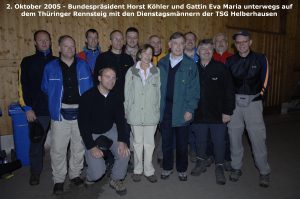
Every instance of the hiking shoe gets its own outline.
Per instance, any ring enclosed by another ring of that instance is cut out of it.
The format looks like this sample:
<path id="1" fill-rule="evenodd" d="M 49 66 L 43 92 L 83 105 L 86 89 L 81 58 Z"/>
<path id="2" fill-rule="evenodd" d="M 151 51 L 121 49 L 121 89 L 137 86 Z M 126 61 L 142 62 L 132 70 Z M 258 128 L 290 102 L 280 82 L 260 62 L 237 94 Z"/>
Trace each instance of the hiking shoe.
<path id="1" fill-rule="evenodd" d="M 134 172 L 131 176 L 133 181 L 136 182 L 140 182 L 141 180 L 142 174 L 134 174 Z"/>
<path id="2" fill-rule="evenodd" d="M 35 185 L 38 185 L 39 184 L 40 176 L 39 174 L 32 174 L 30 175 L 29 184 L 33 186 Z"/>
<path id="3" fill-rule="evenodd" d="M 163 170 L 161 174 L 161 179 L 165 179 L 164 180 L 169 178 L 169 177 L 173 172 L 173 170 Z"/>
<path id="4" fill-rule="evenodd" d="M 224 173 L 224 168 L 222 164 L 218 164 L 217 166 L 216 164 L 215 173 L 216 179 L 216 183 L 220 185 L 225 185 L 226 181 L 226 179 Z"/>
<path id="5" fill-rule="evenodd" d="M 193 176 L 198 176 L 202 173 L 206 172 L 206 160 L 202 159 L 197 159 L 197 161 L 194 168 L 192 169 L 191 174 Z"/>
<path id="6" fill-rule="evenodd" d="M 270 174 L 268 174 L 264 175 L 260 174 L 259 183 L 260 186 L 265 188 L 269 187 L 270 181 Z"/>
<path id="7" fill-rule="evenodd" d="M 232 170 L 229 176 L 230 181 L 234 182 L 238 181 L 241 175 L 242 175 L 242 171 L 239 169 L 232 169 Z"/>
<path id="8" fill-rule="evenodd" d="M 127 192 L 127 190 L 125 186 L 123 181 L 121 180 L 113 180 L 111 179 L 109 183 L 110 187 L 114 189 L 115 190 L 117 194 L 121 195 L 125 195 Z"/>
<path id="9" fill-rule="evenodd" d="M 231 162 L 232 161 L 225 161 L 224 163 L 224 167 L 225 171 L 230 172 L 228 171 L 232 171 Z"/>
<path id="10" fill-rule="evenodd" d="M 187 181 L 187 173 L 185 172 L 178 172 L 178 176 L 180 181 Z"/>
<path id="11" fill-rule="evenodd" d="M 79 186 L 80 186 L 84 184 L 84 182 L 80 177 L 76 177 L 70 180 L 74 185 Z"/>
<path id="12" fill-rule="evenodd" d="M 63 189 L 64 183 L 55 183 L 54 186 L 53 190 L 53 194 L 58 195 L 63 193 Z"/>
<path id="13" fill-rule="evenodd" d="M 154 175 L 149 175 L 151 176 L 146 176 L 146 178 L 149 182 L 154 183 L 158 182 L 157 181 L 157 177 Z"/>

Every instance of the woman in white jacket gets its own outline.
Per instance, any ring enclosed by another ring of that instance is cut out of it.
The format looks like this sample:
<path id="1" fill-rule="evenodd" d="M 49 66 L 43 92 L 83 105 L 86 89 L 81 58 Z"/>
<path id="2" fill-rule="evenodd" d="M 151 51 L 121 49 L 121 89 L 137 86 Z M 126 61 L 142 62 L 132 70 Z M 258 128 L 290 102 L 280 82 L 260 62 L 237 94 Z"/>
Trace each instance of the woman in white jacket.
<path id="1" fill-rule="evenodd" d="M 125 87 L 125 100 L 124 104 L 126 121 L 131 125 L 133 136 L 134 158 L 134 172 L 132 176 L 133 181 L 137 182 L 141 181 L 142 173 L 151 183 L 157 182 L 157 180 L 152 162 L 152 157 L 155 146 L 154 140 L 154 136 L 160 116 L 160 73 L 158 68 L 151 63 L 154 51 L 152 46 L 148 44 L 144 44 L 139 50 L 137 54 L 137 58 L 138 60 L 135 66 L 131 67 L 126 74 Z"/>

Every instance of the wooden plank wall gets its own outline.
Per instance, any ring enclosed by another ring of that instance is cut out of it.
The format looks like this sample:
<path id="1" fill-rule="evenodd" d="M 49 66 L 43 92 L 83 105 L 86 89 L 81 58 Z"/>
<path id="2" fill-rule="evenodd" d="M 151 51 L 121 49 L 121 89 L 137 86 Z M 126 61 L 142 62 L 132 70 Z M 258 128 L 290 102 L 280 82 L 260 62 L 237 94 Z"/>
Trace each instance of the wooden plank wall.
<path id="1" fill-rule="evenodd" d="M 3 115 L 0 119 L 0 135 L 9 134 L 12 132 L 10 117 L 7 114 L 7 107 L 12 102 L 17 101 L 17 75 L 18 67 L 23 57 L 34 53 L 33 32 L 39 29 L 46 29 L 51 33 L 53 50 L 54 54 L 57 55 L 57 40 L 60 35 L 64 34 L 68 34 L 74 37 L 78 51 L 84 46 L 84 34 L 87 29 L 92 28 L 97 29 L 100 34 L 100 44 L 103 51 L 106 51 L 109 45 L 109 33 L 114 29 L 119 29 L 124 32 L 128 26 L 136 26 L 140 31 L 140 43 L 146 42 L 149 35 L 153 34 L 157 34 L 161 36 L 166 51 L 169 34 L 175 31 L 181 31 L 183 32 L 192 31 L 197 34 L 199 39 L 209 38 L 218 32 L 225 32 L 230 35 L 245 24 L 253 27 L 259 20 L 259 28 L 268 27 L 268 31 L 281 31 L 281 21 L 279 17 L 267 19 L 258 17 L 256 18 L 248 18 L 246 22 L 240 19 L 247 19 L 244 17 L 231 18 L 227 17 L 171 17 L 167 18 L 153 17 L 112 17 L 108 18 L 94 17 L 67 17 L 63 18 L 57 17 L 20 17 L 20 11 L 5 10 L 6 3 L 15 3 L 38 4 L 49 3 L 49 0 L 2 0 L 0 8 L 0 94 L 0 106 L 3 111 Z M 271 63 L 277 66 L 272 68 L 272 73 L 276 78 L 271 80 L 276 82 L 275 90 L 270 97 L 270 105 L 277 105 L 282 100 L 284 83 L 283 75 L 288 76 L 286 73 L 282 74 L 284 60 L 276 56 L 287 49 L 283 47 L 286 42 L 287 35 L 283 34 L 266 34 L 257 32 L 259 33 L 254 32 L 253 36 L 254 41 L 253 46 L 254 49 L 266 53 Z M 248 1 L 213 0 L 204 0 L 200 2 L 196 0 L 183 1 L 179 0 L 158 0 L 150 3 L 179 4 L 186 3 L 197 4 L 202 3 L 202 4 L 244 3 Z M 80 3 L 92 4 L 107 3 L 123 4 L 130 3 L 124 0 L 81 0 Z M 297 12 L 293 12 L 288 15 L 288 19 L 297 23 Z M 65 1 L 61 0 L 56 0 L 55 3 L 75 3 L 70 0 Z M 131 3 L 140 4 L 147 1 L 139 0 L 130 0 Z M 292 40 L 293 25 L 291 23 L 290 30 L 289 39 Z M 295 7 L 292 11 L 298 11 Z"/>

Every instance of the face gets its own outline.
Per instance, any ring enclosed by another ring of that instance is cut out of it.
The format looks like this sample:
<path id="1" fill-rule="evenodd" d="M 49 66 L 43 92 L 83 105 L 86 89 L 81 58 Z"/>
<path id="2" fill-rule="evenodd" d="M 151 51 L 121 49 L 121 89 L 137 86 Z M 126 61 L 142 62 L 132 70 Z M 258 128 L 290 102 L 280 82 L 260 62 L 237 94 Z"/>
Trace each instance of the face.
<path id="1" fill-rule="evenodd" d="M 86 39 L 87 47 L 90 49 L 96 49 L 98 45 L 98 37 L 97 33 L 89 32 Z"/>
<path id="2" fill-rule="evenodd" d="M 139 37 L 137 32 L 128 32 L 126 35 L 126 43 L 129 47 L 134 48 L 138 46 L 138 43 Z"/>
<path id="3" fill-rule="evenodd" d="M 214 46 L 215 50 L 219 53 L 224 53 L 228 48 L 228 43 L 224 35 L 220 35 L 216 37 L 214 42 Z"/>
<path id="4" fill-rule="evenodd" d="M 99 79 L 100 84 L 104 89 L 108 90 L 112 90 L 112 89 L 114 86 L 116 82 L 116 75 L 114 71 L 110 69 L 105 69 L 102 73 L 102 75 L 100 76 L 98 76 L 98 81 Z"/>
<path id="5" fill-rule="evenodd" d="M 152 53 L 153 53 L 151 48 L 148 48 L 144 51 L 142 51 L 141 56 L 141 62 L 145 64 L 150 64 L 152 59 Z"/>
<path id="6" fill-rule="evenodd" d="M 70 38 L 65 38 L 61 43 L 59 46 L 59 52 L 60 52 L 62 57 L 69 58 L 70 58 L 74 57 L 75 53 L 75 45 L 74 41 Z"/>
<path id="7" fill-rule="evenodd" d="M 185 37 L 186 42 L 186 46 L 185 49 L 188 50 L 193 50 L 196 46 L 196 39 L 193 34 L 187 34 Z"/>
<path id="8" fill-rule="evenodd" d="M 35 45 L 37 49 L 37 50 L 42 51 L 46 51 L 50 48 L 51 42 L 49 37 L 47 33 L 41 32 L 37 34 L 36 37 Z"/>
<path id="9" fill-rule="evenodd" d="M 198 47 L 198 53 L 200 57 L 201 60 L 204 61 L 210 61 L 212 59 L 213 53 L 213 45 L 211 44 L 205 44 Z"/>
<path id="10" fill-rule="evenodd" d="M 154 48 L 155 54 L 157 54 L 161 52 L 162 48 L 162 46 L 161 41 L 159 37 L 152 37 L 150 40 L 150 45 Z"/>
<path id="11" fill-rule="evenodd" d="M 250 47 L 252 43 L 252 41 L 248 36 L 238 35 L 235 40 L 235 45 L 237 49 L 240 54 L 246 54 L 250 52 Z"/>
<path id="12" fill-rule="evenodd" d="M 123 35 L 121 33 L 117 32 L 116 32 L 112 34 L 111 39 L 111 43 L 112 49 L 118 50 L 122 50 L 123 44 L 124 44 Z"/>
<path id="13" fill-rule="evenodd" d="M 182 56 L 185 46 L 185 41 L 183 37 L 180 37 L 176 39 L 171 39 L 173 40 L 169 41 L 169 47 L 173 56 Z"/>

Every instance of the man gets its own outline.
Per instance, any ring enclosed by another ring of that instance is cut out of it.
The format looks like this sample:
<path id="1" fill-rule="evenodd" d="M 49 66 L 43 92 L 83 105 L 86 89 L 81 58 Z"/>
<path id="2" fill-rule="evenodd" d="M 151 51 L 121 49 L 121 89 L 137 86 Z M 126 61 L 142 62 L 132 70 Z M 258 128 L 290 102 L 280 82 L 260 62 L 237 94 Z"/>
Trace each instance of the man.
<path id="1" fill-rule="evenodd" d="M 116 90 L 116 92 L 120 97 L 120 98 L 124 103 L 124 96 L 125 78 L 127 71 L 130 67 L 134 65 L 134 62 L 131 56 L 122 51 L 122 49 L 124 42 L 123 35 L 121 31 L 117 30 L 113 30 L 110 34 L 110 42 L 111 46 L 109 50 L 99 55 L 97 59 L 96 64 L 94 71 L 94 78 L 96 83 L 94 84 L 98 84 L 99 81 L 97 75 L 99 70 L 100 70 L 105 67 L 109 66 L 113 68 L 116 72 L 117 80 L 113 89 L 114 90 Z M 128 135 L 130 135 L 130 131 L 131 131 L 130 125 L 126 124 L 125 126 L 125 130 Z M 128 169 L 130 172 L 133 171 L 133 164 L 130 163 Z M 107 162 L 111 165 L 113 164 L 113 159 L 109 158 L 108 158 Z M 130 146 L 129 139 L 126 145 Z"/>
<path id="2" fill-rule="evenodd" d="M 228 57 L 232 56 L 232 52 L 231 54 L 228 50 L 228 40 L 227 36 L 223 33 L 219 33 L 217 34 L 216 34 L 213 40 L 214 46 L 215 51 L 213 55 L 214 60 L 216 61 L 223 62 L 221 63 L 225 64 Z"/>
<path id="3" fill-rule="evenodd" d="M 223 33 L 217 33 L 213 39 L 214 47 L 215 50 L 213 55 L 213 59 L 222 63 L 225 64 L 227 59 L 233 54 L 228 51 L 228 40 L 227 36 Z M 228 132 L 228 128 L 227 131 L 225 138 L 225 146 L 226 144 L 225 151 L 225 158 L 224 167 L 226 171 L 231 171 L 231 167 L 230 148 L 230 144 Z M 208 154 L 213 154 L 212 151 L 212 145 L 208 144 L 208 148 L 207 150 Z"/>
<path id="4" fill-rule="evenodd" d="M 197 38 L 196 34 L 190 31 L 191 32 L 188 32 L 184 34 L 185 42 L 185 48 L 184 53 L 189 57 L 194 60 L 194 61 L 196 64 L 199 60 L 199 55 L 197 53 L 197 48 L 196 46 Z"/>
<path id="5" fill-rule="evenodd" d="M 151 35 L 149 38 L 149 43 L 154 49 L 154 55 L 152 59 L 152 63 L 156 66 L 157 66 L 158 62 L 161 58 L 165 56 L 165 54 L 166 53 L 162 52 L 162 47 L 161 38 L 157 35 Z"/>
<path id="6" fill-rule="evenodd" d="M 188 139 L 189 125 L 193 117 L 193 113 L 197 106 L 200 94 L 198 70 L 196 64 L 184 54 L 185 41 L 183 33 L 175 32 L 170 36 L 169 47 L 171 52 L 159 61 L 158 66 L 161 72 L 161 97 L 160 116 L 162 140 L 163 156 L 163 170 L 161 176 L 162 179 L 166 179 L 171 175 L 173 168 L 173 145 L 174 135 L 176 138 L 176 166 L 180 181 L 187 181 L 188 151 Z"/>
<path id="7" fill-rule="evenodd" d="M 101 146 L 97 146 L 97 142 L 95 140 L 101 136 L 108 138 L 113 141 L 112 145 L 109 148 L 115 158 L 115 162 L 112 169 L 111 178 L 109 183 L 111 187 L 115 189 L 117 193 L 121 195 L 126 194 L 126 188 L 123 181 L 126 175 L 127 168 L 130 152 L 126 144 L 129 135 L 125 133 L 125 123 L 123 102 L 116 91 L 111 91 L 116 82 L 116 73 L 113 68 L 105 68 L 100 69 L 98 73 L 99 84 L 85 93 L 80 99 L 78 125 L 79 123 L 80 132 L 84 142 L 86 149 L 85 155 L 88 166 L 87 171 L 86 183 L 91 184 L 102 177 L 105 173 L 106 167 L 104 158 L 104 149 L 101 150 Z"/>
<path id="8" fill-rule="evenodd" d="M 137 62 L 136 57 L 137 52 L 139 49 L 139 32 L 137 28 L 133 27 L 129 27 L 126 31 L 126 45 L 124 47 L 124 52 L 129 55 L 133 58 L 135 64 Z"/>
<path id="9" fill-rule="evenodd" d="M 83 50 L 79 53 L 76 55 L 80 58 L 86 61 L 88 64 L 92 73 L 94 70 L 96 60 L 99 54 L 101 53 L 99 43 L 99 37 L 98 32 L 94 29 L 90 29 L 86 31 L 85 36 L 86 38 L 86 42 L 85 40 L 86 45 Z"/>
<path id="10" fill-rule="evenodd" d="M 270 173 L 271 171 L 267 159 L 267 150 L 265 141 L 266 139 L 266 131 L 262 113 L 263 109 L 262 101 L 268 85 L 269 77 L 268 61 L 265 55 L 251 51 L 250 47 L 252 43 L 251 36 L 248 31 L 239 31 L 232 36 L 235 43 L 235 46 L 238 52 L 228 59 L 227 65 L 232 75 L 235 89 L 236 99 L 236 106 L 230 122 L 228 125 L 231 149 L 231 158 L 232 160 L 231 165 L 233 169 L 230 175 L 230 181 L 238 181 L 240 176 L 242 175 L 241 166 L 242 168 L 243 149 L 242 136 L 246 125 L 246 127 L 252 147 L 252 153 L 253 153 L 256 165 L 260 173 L 259 185 L 263 187 L 268 187 L 270 182 Z"/>
<path id="11" fill-rule="evenodd" d="M 54 183 L 53 193 L 58 194 L 62 193 L 66 174 L 67 174 L 67 155 L 68 145 L 70 141 L 70 155 L 68 175 L 72 183 L 78 186 L 83 184 L 83 181 L 80 177 L 81 171 L 83 167 L 84 151 L 84 146 L 80 134 L 77 121 L 77 117 L 79 98 L 84 92 L 93 86 L 92 78 L 90 70 L 86 62 L 82 60 L 75 58 L 75 41 L 71 36 L 65 35 L 60 37 L 58 41 L 59 45 L 60 58 L 52 61 L 46 65 L 42 82 L 42 89 L 48 96 L 48 103 L 51 119 L 51 147 L 50 151 L 52 171 Z"/>
<path id="12" fill-rule="evenodd" d="M 43 126 L 44 132 L 38 140 L 30 140 L 30 174 L 31 172 L 29 183 L 31 185 L 38 185 L 43 166 L 44 141 L 47 134 L 48 129 L 50 121 L 49 113 L 47 103 L 47 96 L 42 92 L 40 87 L 43 73 L 45 65 L 49 62 L 56 58 L 52 55 L 51 44 L 51 38 L 49 33 L 45 30 L 39 30 L 34 33 L 34 41 L 36 50 L 36 54 L 23 58 L 19 72 L 19 102 L 26 114 L 27 119 L 29 123 L 38 122 Z"/>
<path id="13" fill-rule="evenodd" d="M 192 130 L 196 137 L 196 144 L 197 148 L 196 152 L 197 156 L 197 161 L 195 166 L 192 170 L 191 175 L 197 176 L 206 171 L 207 153 L 206 154 L 208 134 L 210 134 L 214 149 L 213 153 L 215 157 L 215 169 L 216 183 L 222 185 L 226 184 L 226 179 L 224 175 L 225 138 L 227 131 L 226 125 L 230 120 L 230 115 L 232 115 L 235 104 L 235 98 L 232 80 L 229 72 L 223 64 L 212 59 L 213 53 L 213 42 L 209 39 L 203 39 L 198 46 L 198 53 L 200 57 L 198 64 L 198 68 L 200 80 L 200 88 L 201 92 L 200 99 L 197 110 L 195 112 L 195 119 L 192 126 Z"/>

